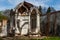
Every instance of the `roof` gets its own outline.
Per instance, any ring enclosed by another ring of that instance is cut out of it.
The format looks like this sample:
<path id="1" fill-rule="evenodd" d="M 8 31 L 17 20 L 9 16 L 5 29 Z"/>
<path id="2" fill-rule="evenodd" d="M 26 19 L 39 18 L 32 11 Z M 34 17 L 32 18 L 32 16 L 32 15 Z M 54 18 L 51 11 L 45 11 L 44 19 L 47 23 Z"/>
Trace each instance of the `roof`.
<path id="1" fill-rule="evenodd" d="M 29 9 L 34 6 L 30 3 L 24 1 L 24 5 Z"/>
<path id="2" fill-rule="evenodd" d="M 22 6 L 22 4 L 29 9 L 34 6 L 32 5 L 34 4 L 29 3 L 25 1 L 23 2 L 18 4 L 15 8 L 16 9 L 20 7 L 21 4 Z"/>
<path id="3" fill-rule="evenodd" d="M 35 9 L 37 8 L 38 11 L 40 10 L 38 10 L 38 7 L 36 7 L 36 6 L 30 3 L 25 1 L 18 4 L 18 5 L 15 7 L 15 11 L 18 10 L 18 12 L 20 12 L 22 14 L 23 12 L 27 12 L 27 9 L 28 9 L 28 11 L 30 11 L 30 9 L 34 9 L 35 8 Z M 26 9 L 26 8 L 28 8 Z M 40 12 L 39 13 L 40 13 Z"/>

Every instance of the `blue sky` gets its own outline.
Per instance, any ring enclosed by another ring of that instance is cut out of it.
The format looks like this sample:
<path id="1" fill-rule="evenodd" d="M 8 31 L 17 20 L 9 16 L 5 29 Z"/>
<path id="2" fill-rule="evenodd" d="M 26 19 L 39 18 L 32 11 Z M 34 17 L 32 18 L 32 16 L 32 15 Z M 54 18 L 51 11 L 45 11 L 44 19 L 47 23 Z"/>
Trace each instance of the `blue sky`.
<path id="1" fill-rule="evenodd" d="M 60 10 L 60 0 L 25 0 L 26 1 L 33 4 L 34 5 L 39 6 L 40 5 L 44 7 L 50 7 L 48 6 L 53 7 L 57 10 Z M 14 8 L 15 6 L 24 1 L 24 0 L 0 0 L 0 12 L 2 10 Z"/>

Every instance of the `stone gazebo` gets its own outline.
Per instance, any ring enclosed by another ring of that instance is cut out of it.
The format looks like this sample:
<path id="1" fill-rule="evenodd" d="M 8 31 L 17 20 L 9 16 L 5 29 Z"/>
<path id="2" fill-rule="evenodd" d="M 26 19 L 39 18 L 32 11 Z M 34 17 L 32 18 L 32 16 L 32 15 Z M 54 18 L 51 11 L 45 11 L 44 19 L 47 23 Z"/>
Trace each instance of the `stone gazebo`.
<path id="1" fill-rule="evenodd" d="M 13 24 L 14 24 L 14 26 L 13 25 L 11 25 L 13 27 L 13 29 L 15 29 L 15 36 L 17 36 L 18 33 L 19 35 L 27 35 L 27 34 L 37 34 L 37 33 L 40 33 L 40 13 L 37 7 L 29 3 L 24 1 L 24 2 L 21 3 L 19 4 L 13 10 L 15 12 L 14 14 L 13 13 L 10 13 L 10 14 L 13 14 L 11 15 L 12 23 L 14 21 L 14 23 Z M 13 18 L 15 19 L 13 20 Z M 13 15 L 15 15 L 13 16 Z M 14 17 L 12 18 L 12 17 Z"/>

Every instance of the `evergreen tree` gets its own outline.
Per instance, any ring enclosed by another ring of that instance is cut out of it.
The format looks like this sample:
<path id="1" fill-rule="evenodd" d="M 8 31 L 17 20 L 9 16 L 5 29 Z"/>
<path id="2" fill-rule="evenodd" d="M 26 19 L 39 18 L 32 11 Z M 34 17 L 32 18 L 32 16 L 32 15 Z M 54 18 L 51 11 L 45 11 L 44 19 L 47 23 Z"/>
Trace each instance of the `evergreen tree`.
<path id="1" fill-rule="evenodd" d="M 43 7 L 39 6 L 39 10 L 42 16 L 42 8 Z"/>

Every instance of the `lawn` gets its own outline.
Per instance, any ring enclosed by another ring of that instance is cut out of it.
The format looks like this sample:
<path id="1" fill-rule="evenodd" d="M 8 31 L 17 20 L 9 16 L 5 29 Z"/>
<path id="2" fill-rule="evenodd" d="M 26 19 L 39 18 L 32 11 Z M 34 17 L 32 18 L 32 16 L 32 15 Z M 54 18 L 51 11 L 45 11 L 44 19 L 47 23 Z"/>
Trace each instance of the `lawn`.
<path id="1" fill-rule="evenodd" d="M 60 37 L 47 37 L 42 40 L 60 40 Z"/>

